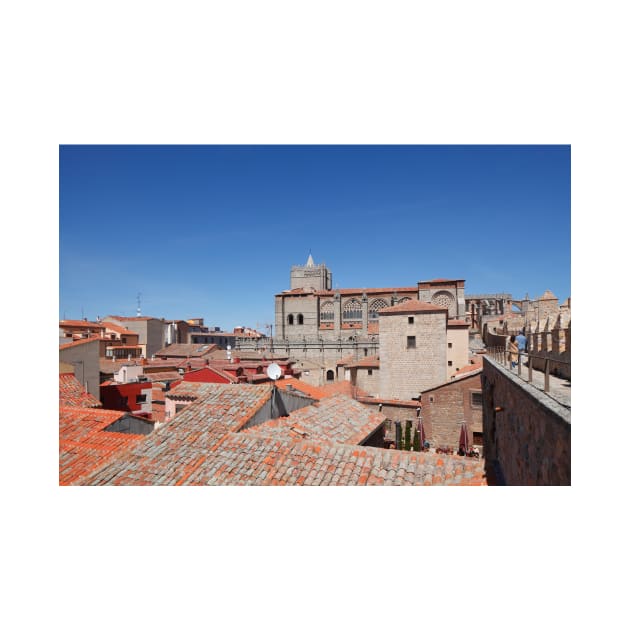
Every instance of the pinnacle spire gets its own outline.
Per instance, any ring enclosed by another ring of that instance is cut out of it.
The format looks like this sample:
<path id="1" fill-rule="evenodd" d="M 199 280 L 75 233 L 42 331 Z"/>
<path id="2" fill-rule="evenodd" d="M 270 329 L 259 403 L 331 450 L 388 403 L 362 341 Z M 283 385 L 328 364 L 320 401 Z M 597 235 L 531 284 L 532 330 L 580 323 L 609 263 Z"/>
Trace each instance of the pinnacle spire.
<path id="1" fill-rule="evenodd" d="M 309 250 L 309 254 L 308 259 L 306 265 L 307 267 L 311 267 L 315 266 L 314 261 L 312 255 Z"/>

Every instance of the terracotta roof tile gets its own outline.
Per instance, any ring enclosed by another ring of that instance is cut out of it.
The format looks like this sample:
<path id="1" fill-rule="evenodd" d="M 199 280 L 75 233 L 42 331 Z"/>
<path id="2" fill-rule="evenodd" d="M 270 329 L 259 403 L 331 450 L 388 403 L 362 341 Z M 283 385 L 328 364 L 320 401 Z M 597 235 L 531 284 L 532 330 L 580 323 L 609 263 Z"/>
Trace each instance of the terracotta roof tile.
<path id="1" fill-rule="evenodd" d="M 345 367 L 348 368 L 379 368 L 380 363 L 379 361 L 379 357 L 372 355 L 373 356 L 368 356 L 361 359 L 352 363 L 347 364 Z"/>
<path id="2" fill-rule="evenodd" d="M 299 379 L 293 378 L 285 378 L 276 381 L 276 388 L 283 390 L 289 390 L 292 388 L 307 395 L 316 400 L 326 397 L 319 387 L 311 385 Z"/>
<path id="3" fill-rule="evenodd" d="M 162 349 L 155 353 L 156 357 L 188 358 L 186 357 L 195 358 L 203 357 L 213 352 L 218 346 L 215 344 L 173 344 Z"/>
<path id="4" fill-rule="evenodd" d="M 92 336 L 89 338 L 76 340 L 69 343 L 60 343 L 59 348 L 60 351 L 64 350 L 68 348 L 73 348 L 87 343 L 98 342 L 100 337 L 96 336 Z"/>
<path id="5" fill-rule="evenodd" d="M 483 463 L 478 460 L 425 453 L 405 452 L 328 441 L 286 437 L 274 437 L 239 430 L 269 401 L 271 390 L 270 386 L 204 384 L 208 389 L 201 397 L 132 448 L 126 450 L 102 467 L 81 481 L 88 485 L 361 485 L 486 484 Z"/>
<path id="6" fill-rule="evenodd" d="M 101 402 L 92 395 L 85 391 L 80 382 L 76 379 L 74 375 L 69 373 L 59 375 L 59 406 L 96 408 L 102 406 Z"/>
<path id="7" fill-rule="evenodd" d="M 95 328 L 98 329 L 105 328 L 105 326 L 101 323 L 92 322 L 83 320 L 59 320 L 59 328 L 70 327 Z"/>
<path id="8" fill-rule="evenodd" d="M 104 429 L 126 414 L 126 412 L 76 407 L 60 406 L 59 411 L 59 485 L 67 485 L 78 482 L 85 476 L 100 467 L 123 449 L 140 442 L 144 436 L 104 431 Z"/>
<path id="9" fill-rule="evenodd" d="M 128 335 L 134 335 L 138 337 L 139 333 L 131 330 L 119 325 L 108 321 L 104 321 L 103 325 L 106 330 L 110 330 L 116 333 Z"/>
<path id="10" fill-rule="evenodd" d="M 344 394 L 337 394 L 312 405 L 304 407 L 293 412 L 287 417 L 283 417 L 268 421 L 245 430 L 262 436 L 275 437 L 286 437 L 293 440 L 313 439 L 352 444 L 359 444 L 366 439 L 388 419 L 382 414 L 368 408 Z"/>

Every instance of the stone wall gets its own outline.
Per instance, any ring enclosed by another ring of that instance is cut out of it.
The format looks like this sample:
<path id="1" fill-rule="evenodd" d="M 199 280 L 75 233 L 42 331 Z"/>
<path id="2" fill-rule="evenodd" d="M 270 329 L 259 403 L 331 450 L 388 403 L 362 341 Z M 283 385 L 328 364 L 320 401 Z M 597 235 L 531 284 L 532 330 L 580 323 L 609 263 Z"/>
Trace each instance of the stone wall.
<path id="1" fill-rule="evenodd" d="M 472 392 L 481 394 L 481 374 L 476 374 L 469 377 L 461 378 L 423 393 L 422 398 L 422 415 L 426 434 L 431 446 L 443 446 L 458 449 L 462 421 L 466 422 L 470 446 L 473 442 L 473 432 L 482 432 L 483 415 L 481 402 L 473 401 Z"/>
<path id="2" fill-rule="evenodd" d="M 509 485 L 571 485 L 571 433 L 570 412 L 542 392 L 523 381 L 488 357 L 484 357 L 482 383 L 484 403 L 483 408 L 484 452 L 487 463 L 493 467 L 500 480 Z"/>
<path id="3" fill-rule="evenodd" d="M 419 395 L 422 391 L 447 381 L 446 338 L 446 312 L 418 312 L 412 315 L 407 313 L 380 315 L 380 363 L 381 385 L 380 397 L 388 399 L 399 399 L 408 400 Z M 408 348 L 407 341 L 410 336 L 415 338 L 415 348 Z"/>

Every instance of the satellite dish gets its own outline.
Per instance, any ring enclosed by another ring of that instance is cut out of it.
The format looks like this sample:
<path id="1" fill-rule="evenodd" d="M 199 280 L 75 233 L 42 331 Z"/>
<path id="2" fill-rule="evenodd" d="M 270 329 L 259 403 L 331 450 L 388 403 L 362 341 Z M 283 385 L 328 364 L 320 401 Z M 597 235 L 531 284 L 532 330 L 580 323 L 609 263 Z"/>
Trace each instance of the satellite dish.
<path id="1" fill-rule="evenodd" d="M 267 368 L 266 372 L 270 379 L 274 380 L 274 381 L 278 379 L 281 375 L 281 370 L 278 364 L 274 363 L 271 363 Z"/>

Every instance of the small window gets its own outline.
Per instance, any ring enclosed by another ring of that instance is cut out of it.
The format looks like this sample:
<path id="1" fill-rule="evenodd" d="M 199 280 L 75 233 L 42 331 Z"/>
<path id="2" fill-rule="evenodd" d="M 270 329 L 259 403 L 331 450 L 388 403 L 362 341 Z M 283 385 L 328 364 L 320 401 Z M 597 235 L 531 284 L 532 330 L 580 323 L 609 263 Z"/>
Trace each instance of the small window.
<path id="1" fill-rule="evenodd" d="M 413 324 L 414 322 L 414 318 L 413 316 L 409 316 L 408 319 L 408 324 Z"/>
<path id="2" fill-rule="evenodd" d="M 407 349 L 412 349 L 416 348 L 416 337 L 414 336 L 407 336 Z"/>
<path id="3" fill-rule="evenodd" d="M 452 348 L 452 344 L 450 341 L 448 344 L 448 348 Z"/>
<path id="4" fill-rule="evenodd" d="M 367 376 L 372 376 L 373 371 L 372 369 L 368 369 L 367 374 L 369 375 Z"/>
<path id="5" fill-rule="evenodd" d="M 335 376 L 333 370 L 328 370 L 326 373 L 326 380 L 329 381 L 334 381 Z"/>
<path id="6" fill-rule="evenodd" d="M 289 314 L 287 320 L 288 325 L 293 325 L 294 323 L 294 318 L 293 314 Z"/>
<path id="7" fill-rule="evenodd" d="M 299 325 L 303 325 L 304 323 L 304 318 L 302 314 L 298 314 L 297 317 L 297 324 Z"/>
<path id="8" fill-rule="evenodd" d="M 448 363 L 448 365 L 450 368 L 453 364 L 453 362 L 449 360 Z"/>
<path id="9" fill-rule="evenodd" d="M 136 396 L 136 404 L 143 403 L 145 403 L 147 398 L 146 394 L 139 394 L 137 395 Z"/>
<path id="10" fill-rule="evenodd" d="M 474 407 L 481 407 L 483 403 L 483 401 L 482 392 L 471 392 L 471 405 Z"/>
<path id="11" fill-rule="evenodd" d="M 429 402 L 432 403 L 436 400 L 435 399 L 433 395 L 429 396 Z"/>

